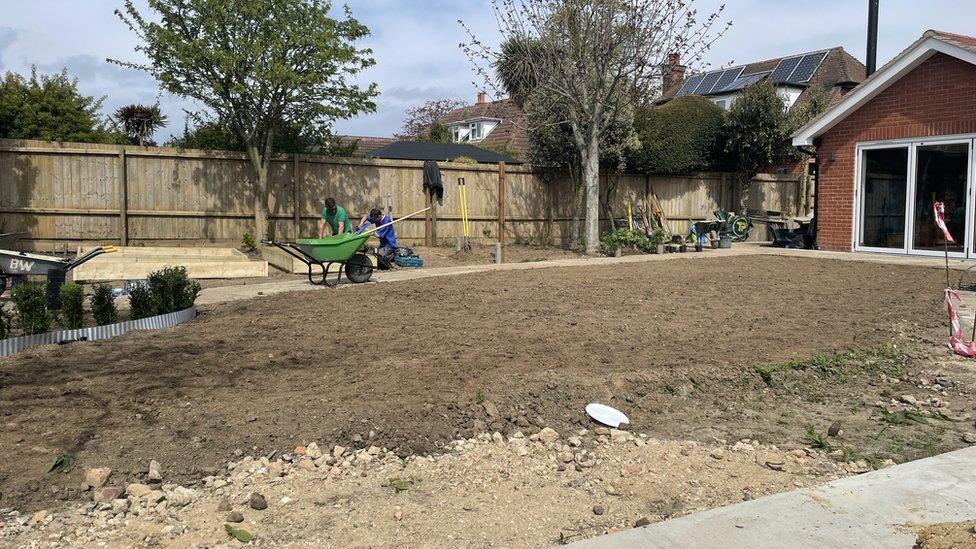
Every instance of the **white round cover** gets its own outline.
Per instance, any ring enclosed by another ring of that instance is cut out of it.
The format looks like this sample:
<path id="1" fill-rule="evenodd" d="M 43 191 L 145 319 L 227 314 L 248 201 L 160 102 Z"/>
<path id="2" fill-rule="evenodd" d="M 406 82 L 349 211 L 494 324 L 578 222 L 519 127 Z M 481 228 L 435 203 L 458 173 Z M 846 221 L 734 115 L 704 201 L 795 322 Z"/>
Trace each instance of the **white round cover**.
<path id="1" fill-rule="evenodd" d="M 617 427 L 621 424 L 629 424 L 629 420 L 627 416 L 618 410 L 607 405 L 596 403 L 589 403 L 585 409 L 588 415 L 596 421 L 608 426 Z"/>

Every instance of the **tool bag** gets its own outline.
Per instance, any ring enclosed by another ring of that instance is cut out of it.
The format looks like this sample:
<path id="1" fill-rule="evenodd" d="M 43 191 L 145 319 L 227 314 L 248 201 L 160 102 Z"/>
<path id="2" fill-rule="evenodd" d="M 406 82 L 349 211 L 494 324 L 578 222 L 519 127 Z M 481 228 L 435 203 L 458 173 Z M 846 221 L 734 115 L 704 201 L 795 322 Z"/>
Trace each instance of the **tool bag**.
<path id="1" fill-rule="evenodd" d="M 394 261 L 396 265 L 403 267 L 423 267 L 423 260 L 413 252 L 412 248 L 404 247 L 398 247 L 395 254 Z"/>

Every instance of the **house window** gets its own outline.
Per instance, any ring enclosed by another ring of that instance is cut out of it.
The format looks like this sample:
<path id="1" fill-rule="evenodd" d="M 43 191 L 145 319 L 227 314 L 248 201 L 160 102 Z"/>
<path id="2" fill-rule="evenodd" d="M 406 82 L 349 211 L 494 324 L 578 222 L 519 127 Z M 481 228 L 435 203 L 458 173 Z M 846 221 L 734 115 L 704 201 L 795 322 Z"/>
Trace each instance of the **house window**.
<path id="1" fill-rule="evenodd" d="M 453 142 L 460 142 L 460 131 L 459 127 L 455 126 L 452 129 Z"/>
<path id="2" fill-rule="evenodd" d="M 470 130 L 469 134 L 470 136 L 470 140 L 477 140 L 482 139 L 483 135 L 482 134 L 482 123 L 470 123 Z"/>
<path id="3" fill-rule="evenodd" d="M 724 110 L 725 109 L 727 109 L 727 101 L 725 100 L 718 100 L 716 101 L 715 102 L 715 106 L 716 105 Z"/>

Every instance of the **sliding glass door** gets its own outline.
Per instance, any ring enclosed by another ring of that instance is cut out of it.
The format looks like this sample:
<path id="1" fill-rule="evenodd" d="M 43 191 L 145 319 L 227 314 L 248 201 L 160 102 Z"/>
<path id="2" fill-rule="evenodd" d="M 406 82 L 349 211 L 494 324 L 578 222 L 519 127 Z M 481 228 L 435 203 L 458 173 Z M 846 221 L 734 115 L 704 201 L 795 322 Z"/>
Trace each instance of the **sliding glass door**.
<path id="1" fill-rule="evenodd" d="M 952 257 L 976 257 L 974 202 L 976 198 L 970 182 L 974 168 L 972 138 L 878 143 L 859 147 L 859 169 L 856 218 L 855 248 L 859 250 L 909 253 L 925 255 L 943 254 L 947 249 Z M 947 245 L 934 220 L 933 204 L 936 200 L 945 203 L 945 223 L 956 242 Z"/>

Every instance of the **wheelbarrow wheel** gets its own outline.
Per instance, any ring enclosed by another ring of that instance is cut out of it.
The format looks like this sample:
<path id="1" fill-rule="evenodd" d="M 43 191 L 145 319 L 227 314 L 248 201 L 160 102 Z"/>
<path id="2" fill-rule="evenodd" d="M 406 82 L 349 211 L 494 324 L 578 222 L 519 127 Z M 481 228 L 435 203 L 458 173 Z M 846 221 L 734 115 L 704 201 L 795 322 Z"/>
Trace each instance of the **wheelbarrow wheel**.
<path id="1" fill-rule="evenodd" d="M 360 252 L 355 254 L 345 265 L 345 275 L 352 283 L 363 283 L 368 281 L 371 277 L 374 267 L 368 255 Z"/>

